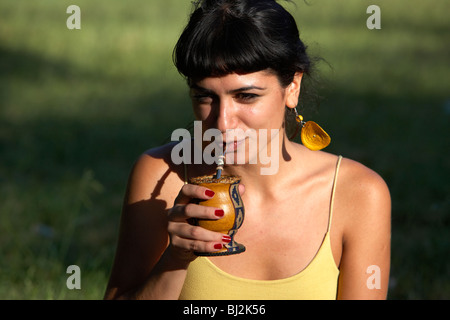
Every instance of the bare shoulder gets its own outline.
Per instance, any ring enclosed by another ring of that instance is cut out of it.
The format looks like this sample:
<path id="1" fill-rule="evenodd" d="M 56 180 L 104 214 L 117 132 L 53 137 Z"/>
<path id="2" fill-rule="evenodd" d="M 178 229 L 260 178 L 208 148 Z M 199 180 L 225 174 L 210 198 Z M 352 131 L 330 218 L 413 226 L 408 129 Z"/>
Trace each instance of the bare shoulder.
<path id="1" fill-rule="evenodd" d="M 360 163 L 343 158 L 339 172 L 335 196 L 335 212 L 339 229 L 338 238 L 342 241 L 336 241 L 340 250 L 336 251 L 341 253 L 339 266 L 340 272 L 338 294 L 338 299 L 386 299 L 389 277 L 391 226 L 390 221 L 391 207 L 388 187 L 380 175 Z M 379 269 L 376 291 L 368 285 L 368 271 L 370 266 L 375 266 Z"/>
<path id="2" fill-rule="evenodd" d="M 130 174 L 127 191 L 127 197 L 126 202 L 131 203 L 159 196 L 169 190 L 171 190 L 174 185 L 181 185 L 183 169 L 182 166 L 174 165 L 171 160 L 171 151 L 175 143 L 170 143 L 156 148 L 150 149 L 140 155 L 134 164 Z"/>
<path id="3" fill-rule="evenodd" d="M 381 176 L 371 169 L 356 161 L 345 158 L 343 158 L 341 163 L 336 191 L 336 204 L 347 226 L 360 228 L 364 226 L 373 226 L 386 223 L 390 218 L 391 203 L 389 190 L 387 185 Z"/>
<path id="4" fill-rule="evenodd" d="M 104 297 L 118 297 L 132 288 L 136 287 L 143 282 L 166 248 L 168 243 L 166 211 L 171 206 L 182 185 L 179 175 L 180 168 L 172 163 L 170 157 L 173 144 L 169 144 L 157 148 L 148 150 L 139 156 L 132 169 L 129 178 L 120 223 L 120 231 L 116 254 L 107 291 Z"/>
<path id="5" fill-rule="evenodd" d="M 385 201 L 390 199 L 388 187 L 382 177 L 376 172 L 360 163 L 350 159 L 343 158 L 340 166 L 339 179 L 341 180 L 340 187 L 344 190 L 346 194 L 351 194 L 358 197 L 354 200 L 358 199 L 362 201 L 373 201 L 378 202 L 381 200 Z"/>

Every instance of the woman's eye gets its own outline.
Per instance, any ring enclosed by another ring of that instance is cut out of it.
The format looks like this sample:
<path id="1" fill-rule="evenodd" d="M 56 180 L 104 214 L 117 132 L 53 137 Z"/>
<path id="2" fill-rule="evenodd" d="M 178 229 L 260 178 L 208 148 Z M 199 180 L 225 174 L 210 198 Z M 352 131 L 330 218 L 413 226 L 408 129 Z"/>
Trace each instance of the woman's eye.
<path id="1" fill-rule="evenodd" d="M 192 98 L 198 103 L 204 104 L 207 103 L 211 103 L 213 99 L 210 95 L 200 94 L 196 95 L 193 95 Z"/>
<path id="2" fill-rule="evenodd" d="M 239 93 L 234 97 L 238 100 L 244 102 L 251 102 L 257 98 L 258 96 L 257 94 L 247 93 Z"/>

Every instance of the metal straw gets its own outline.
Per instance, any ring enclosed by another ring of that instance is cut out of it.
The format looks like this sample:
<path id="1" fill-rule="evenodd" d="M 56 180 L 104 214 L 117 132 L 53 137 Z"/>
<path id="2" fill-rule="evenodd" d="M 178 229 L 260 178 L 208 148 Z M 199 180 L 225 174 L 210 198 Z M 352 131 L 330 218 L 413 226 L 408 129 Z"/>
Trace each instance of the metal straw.
<path id="1" fill-rule="evenodd" d="M 224 155 L 219 155 L 217 161 L 217 165 L 218 165 L 216 169 L 217 170 L 216 175 L 216 179 L 218 179 L 222 176 L 221 175 L 223 169 L 224 161 Z"/>

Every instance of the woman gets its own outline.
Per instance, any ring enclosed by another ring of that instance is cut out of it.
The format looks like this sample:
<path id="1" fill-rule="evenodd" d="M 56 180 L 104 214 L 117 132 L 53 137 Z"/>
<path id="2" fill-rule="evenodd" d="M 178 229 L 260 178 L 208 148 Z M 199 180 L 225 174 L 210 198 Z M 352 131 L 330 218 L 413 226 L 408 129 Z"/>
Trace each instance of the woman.
<path id="1" fill-rule="evenodd" d="M 114 265 L 105 298 L 113 299 L 386 299 L 389 273 L 390 239 L 390 196 L 384 181 L 375 173 L 357 162 L 320 151 L 313 151 L 288 139 L 286 118 L 295 114 L 301 89 L 302 78 L 308 76 L 311 65 L 293 17 L 274 0 L 204 0 L 197 3 L 188 23 L 175 48 L 174 60 L 179 72 L 187 78 L 195 116 L 202 124 L 202 130 L 217 129 L 223 134 L 225 153 L 232 159 L 237 157 L 238 144 L 245 147 L 244 163 L 226 162 L 222 173 L 241 176 L 240 190 L 245 207 L 245 220 L 235 239 L 247 247 L 244 253 L 229 256 L 199 257 L 192 252 L 212 252 L 220 250 L 229 240 L 226 236 L 188 223 L 190 218 L 219 219 L 224 215 L 222 209 L 200 206 L 192 203 L 192 199 L 209 199 L 215 196 L 211 190 L 187 183 L 187 178 L 215 173 L 215 165 L 201 164 L 175 165 L 171 156 L 175 142 L 147 151 L 138 159 L 130 175 L 121 221 L 120 234 Z M 268 152 L 278 163 L 274 174 L 260 174 L 268 164 L 256 161 L 248 146 L 255 141 L 259 152 Z M 263 137 L 227 141 L 226 131 L 276 132 Z"/>

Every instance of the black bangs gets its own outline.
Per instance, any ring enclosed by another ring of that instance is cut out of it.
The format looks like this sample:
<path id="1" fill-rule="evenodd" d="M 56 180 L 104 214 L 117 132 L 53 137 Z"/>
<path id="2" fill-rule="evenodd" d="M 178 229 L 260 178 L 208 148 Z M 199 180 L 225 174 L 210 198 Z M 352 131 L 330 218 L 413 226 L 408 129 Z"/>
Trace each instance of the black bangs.
<path id="1" fill-rule="evenodd" d="M 281 7 L 274 1 L 267 2 L 261 1 L 254 1 L 250 7 L 248 1 L 223 1 L 221 7 L 216 7 L 212 10 L 196 9 L 191 16 L 189 24 L 185 28 L 176 45 L 173 54 L 173 59 L 178 71 L 188 79 L 200 79 L 210 76 L 220 76 L 235 72 L 240 73 L 248 73 L 272 68 L 276 73 L 285 75 L 289 74 L 289 79 L 298 70 L 304 71 L 304 66 L 298 66 L 298 54 L 305 50 L 298 36 L 298 31 L 294 20 L 287 12 L 280 15 Z"/>
<path id="2" fill-rule="evenodd" d="M 181 35 L 175 47 L 173 54 L 174 63 L 180 73 L 190 80 L 196 80 L 211 76 L 221 76 L 232 73 L 249 73 L 269 69 L 277 75 L 282 86 L 287 86 L 292 80 L 294 74 L 299 71 L 308 74 L 310 65 L 305 46 L 300 40 L 297 26 L 294 19 L 283 7 L 273 0 L 222 0 L 208 1 L 204 0 L 198 4 L 191 16 L 188 24 Z"/>
<path id="3" fill-rule="evenodd" d="M 253 29 L 251 24 L 246 26 L 245 21 L 235 19 L 224 22 L 219 28 L 216 21 L 216 29 L 208 29 L 198 30 L 194 37 L 187 39 L 187 43 L 181 38 L 176 47 L 174 56 L 175 64 L 181 74 L 188 78 L 195 79 L 200 79 L 210 76 L 222 76 L 233 72 L 244 73 L 253 72 L 266 69 L 270 67 L 270 56 L 257 35 L 258 31 Z"/>

